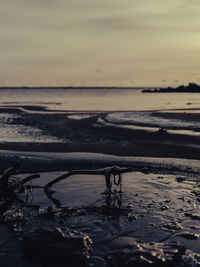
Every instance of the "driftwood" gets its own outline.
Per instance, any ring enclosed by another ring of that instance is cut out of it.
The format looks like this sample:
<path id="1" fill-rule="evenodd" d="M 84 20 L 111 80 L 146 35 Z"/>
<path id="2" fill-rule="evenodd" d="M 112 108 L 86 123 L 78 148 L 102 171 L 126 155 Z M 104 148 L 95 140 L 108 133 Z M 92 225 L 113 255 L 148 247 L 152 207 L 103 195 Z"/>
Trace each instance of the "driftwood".
<path id="1" fill-rule="evenodd" d="M 51 190 L 51 187 L 55 184 L 63 180 L 68 178 L 73 175 L 79 174 L 94 175 L 104 175 L 105 179 L 106 189 L 105 193 L 112 194 L 112 185 L 120 186 L 120 191 L 121 193 L 122 177 L 123 173 L 131 172 L 130 168 L 121 167 L 115 166 L 111 166 L 113 167 L 108 167 L 100 169 L 94 170 L 72 170 L 58 177 L 47 184 L 43 187 L 46 194 L 48 198 L 52 200 L 55 205 L 59 206 L 60 202 L 52 197 L 54 191 Z M 0 179 L 0 198 L 5 198 L 6 200 L 4 204 L 0 206 L 0 211 L 5 211 L 15 200 L 21 203 L 24 201 L 18 199 L 18 193 L 24 192 L 26 188 L 28 188 L 25 184 L 32 181 L 32 180 L 40 178 L 40 174 L 34 174 L 29 176 L 22 179 L 17 178 L 12 176 L 18 173 L 20 165 L 17 161 L 15 165 L 5 170 L 2 175 Z M 40 187 L 41 186 L 36 186 L 28 185 L 31 189 Z M 113 180 L 111 179 L 113 176 Z M 22 204 L 26 204 L 25 202 Z"/>
<path id="2" fill-rule="evenodd" d="M 21 166 L 20 162 L 16 162 L 15 165 L 9 168 L 4 171 L 0 180 L 0 189 L 3 194 L 8 192 L 6 191 L 10 190 L 9 189 L 8 183 L 9 179 L 12 175 L 15 175 L 18 171 L 19 167 Z"/>
<path id="3" fill-rule="evenodd" d="M 131 172 L 131 168 L 120 167 L 116 166 L 110 166 L 112 167 L 101 168 L 103 169 L 91 170 L 72 170 L 67 173 L 60 176 L 50 182 L 46 185 L 44 186 L 44 190 L 47 196 L 57 207 L 61 207 L 61 204 L 58 199 L 57 199 L 53 197 L 53 193 L 55 193 L 55 191 L 51 190 L 51 187 L 55 184 L 74 175 L 80 174 L 83 175 L 83 174 L 90 175 L 104 175 L 105 179 L 106 189 L 105 194 L 107 194 L 107 199 L 110 204 L 111 200 L 110 194 L 112 193 L 112 181 L 111 179 L 113 175 L 113 181 L 114 185 L 119 186 L 120 186 L 119 192 L 121 193 L 122 181 L 122 174 L 124 173 Z M 118 180 L 117 181 L 116 176 L 118 176 Z"/>
<path id="4" fill-rule="evenodd" d="M 3 200 L 3 202 L 0 206 L 0 212 L 3 212 L 7 210 L 12 203 L 16 201 L 22 204 L 23 203 L 24 205 L 24 202 L 18 197 L 18 193 L 24 192 L 24 184 L 32 180 L 40 177 L 40 175 L 39 174 L 35 174 L 27 177 L 21 180 L 13 176 L 17 174 L 18 174 L 20 166 L 21 166 L 20 162 L 16 162 L 13 166 L 5 170 L 4 171 L 0 179 L 0 200 Z"/>
<path id="5" fill-rule="evenodd" d="M 96 170 L 74 170 L 70 171 L 67 173 L 58 177 L 44 186 L 44 188 L 45 192 L 49 194 L 50 192 L 50 187 L 51 187 L 55 184 L 73 175 L 81 174 L 92 175 L 104 175 L 105 177 L 106 188 L 108 192 L 111 192 L 112 183 L 111 181 L 111 177 L 113 174 L 113 181 L 115 185 L 120 185 L 120 191 L 121 189 L 122 178 L 121 174 L 126 173 L 131 171 L 131 169 L 129 168 L 124 168 L 116 166 L 111 166 L 113 167 L 108 167 Z M 116 177 L 118 174 L 118 181 L 116 181 Z"/>
<path id="6" fill-rule="evenodd" d="M 31 175 L 21 180 L 21 184 L 23 185 L 27 182 L 32 180 L 40 178 L 40 174 L 33 174 L 35 175 Z"/>

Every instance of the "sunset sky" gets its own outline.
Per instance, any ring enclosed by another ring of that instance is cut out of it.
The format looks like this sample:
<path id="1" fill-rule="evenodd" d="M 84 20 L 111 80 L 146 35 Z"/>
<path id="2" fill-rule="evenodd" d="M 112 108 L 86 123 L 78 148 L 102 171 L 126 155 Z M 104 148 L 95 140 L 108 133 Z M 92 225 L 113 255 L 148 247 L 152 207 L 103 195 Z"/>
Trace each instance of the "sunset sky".
<path id="1" fill-rule="evenodd" d="M 155 0 L 51 0 L 0 0 L 0 85 L 42 85 L 117 86 L 143 86 L 177 85 L 192 81 L 200 84 L 200 0 L 171 0 L 165 1 Z"/>

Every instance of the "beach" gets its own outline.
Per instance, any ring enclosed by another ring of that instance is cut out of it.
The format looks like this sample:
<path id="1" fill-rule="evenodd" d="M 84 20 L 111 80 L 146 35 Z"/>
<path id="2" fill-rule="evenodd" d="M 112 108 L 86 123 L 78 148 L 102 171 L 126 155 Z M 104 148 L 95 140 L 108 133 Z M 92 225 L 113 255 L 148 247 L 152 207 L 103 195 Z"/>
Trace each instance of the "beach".
<path id="1" fill-rule="evenodd" d="M 200 58 L 199 17 L 200 5 L 199 1 L 115 1 L 86 1 L 76 0 L 40 1 L 10 0 L 0 2 L 1 33 L 0 38 L 0 248 L 0 267 L 187 267 L 200 267 L 200 84 L 199 66 Z"/>
<path id="2" fill-rule="evenodd" d="M 185 110 L 180 110 L 165 112 L 151 112 L 154 119 L 155 115 L 160 119 L 166 119 L 167 123 L 170 119 L 181 122 L 176 128 L 172 127 L 166 127 L 166 132 L 159 132 L 159 129 L 164 126 L 159 126 L 159 119 L 156 125 L 152 125 L 147 122 L 142 124 L 131 122 L 108 122 L 109 115 L 117 114 L 117 112 L 77 112 L 58 112 L 46 111 L 44 114 L 42 108 L 37 106 L 33 107 L 14 107 L 11 109 L 5 106 L 1 114 L 19 114 L 19 117 L 9 119 L 8 123 L 9 129 L 13 135 L 9 140 L 9 135 L 6 131 L 6 141 L 0 141 L 0 149 L 20 151 L 51 152 L 88 152 L 101 153 L 124 156 L 138 156 L 155 157 L 178 158 L 199 159 L 200 130 L 199 132 L 200 117 L 197 109 L 190 113 Z M 12 133 L 13 129 L 16 125 L 32 129 L 27 131 L 18 139 L 16 133 Z M 192 122 L 195 127 L 182 126 L 181 123 L 186 123 Z"/>
<path id="3" fill-rule="evenodd" d="M 111 110 L 101 109 L 81 110 L 78 104 L 76 108 L 65 110 L 56 100 L 54 108 L 50 98 L 49 104 L 33 103 L 9 103 L 5 100 L 0 109 L 1 136 L 0 145 L 1 172 L 19 162 L 18 171 L 13 177 L 11 184 L 18 197 L 3 211 L 5 199 L 1 199 L 1 246 L 1 259 L 7 267 L 16 262 L 15 266 L 65 266 L 91 266 L 104 267 L 115 266 L 196 266 L 200 265 L 199 244 L 200 227 L 199 199 L 200 119 L 198 107 L 195 103 L 189 108 L 181 104 L 178 108 L 161 109 L 155 106 L 147 110 L 131 110 L 129 106 L 124 110 L 117 110 L 114 106 Z M 121 174 L 113 172 L 109 173 L 112 185 L 111 192 L 106 192 L 106 169 L 113 166 L 126 167 L 128 171 L 122 175 L 122 181 L 118 185 L 113 177 Z M 36 174 L 39 176 L 24 184 L 24 192 L 19 190 L 17 181 Z M 63 258 L 59 256 L 65 247 L 70 248 L 71 245 L 78 256 L 69 253 Z M 48 192 L 44 187 L 59 177 L 67 176 L 67 178 L 53 184 Z M 87 237 L 90 243 L 76 244 L 77 240 L 81 241 Z M 38 259 L 34 251 L 43 252 Z M 51 256 L 45 254 L 49 249 L 53 251 Z M 53 247 L 45 246 L 51 242 Z"/>

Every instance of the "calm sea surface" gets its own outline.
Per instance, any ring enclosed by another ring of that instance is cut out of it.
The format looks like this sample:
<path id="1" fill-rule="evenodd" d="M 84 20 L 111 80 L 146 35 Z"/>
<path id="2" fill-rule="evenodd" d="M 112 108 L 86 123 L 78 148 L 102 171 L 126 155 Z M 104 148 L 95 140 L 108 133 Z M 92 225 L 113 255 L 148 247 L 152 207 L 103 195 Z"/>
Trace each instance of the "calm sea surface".
<path id="1" fill-rule="evenodd" d="M 138 111 L 160 109 L 169 109 L 200 108 L 200 93 L 176 93 L 148 94 L 142 93 L 140 89 L 4 89 L 0 91 L 0 105 L 37 105 L 46 106 L 50 109 L 56 110 L 91 111 Z"/>

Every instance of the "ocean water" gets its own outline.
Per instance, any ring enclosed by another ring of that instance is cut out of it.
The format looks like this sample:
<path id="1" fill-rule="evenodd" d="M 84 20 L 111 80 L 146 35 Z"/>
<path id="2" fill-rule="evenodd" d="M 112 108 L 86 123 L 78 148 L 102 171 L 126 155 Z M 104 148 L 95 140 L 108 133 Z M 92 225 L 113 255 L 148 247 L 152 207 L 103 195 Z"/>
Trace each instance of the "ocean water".
<path id="1" fill-rule="evenodd" d="M 200 94 L 196 93 L 142 93 L 142 89 L 128 89 L 124 88 L 118 89 L 61 89 L 29 89 L 20 88 L 16 89 L 0 89 L 0 108 L 9 108 L 22 107 L 28 112 L 64 112 L 73 111 L 75 115 L 69 115 L 71 119 L 83 119 L 89 116 L 87 112 L 106 111 L 109 113 L 105 118 L 108 123 L 131 127 L 139 127 L 145 130 L 152 130 L 154 131 L 160 127 L 164 127 L 174 131 L 177 129 L 179 133 L 191 135 L 200 135 L 200 122 L 195 121 L 187 121 L 163 118 L 158 116 L 151 116 L 152 111 L 179 112 L 196 113 L 200 113 Z M 14 113 L 8 113 L 4 112 L 0 114 L 0 142 L 58 142 L 63 141 L 54 137 L 45 135 L 41 130 L 35 127 L 27 126 L 18 123 L 14 125 L 8 122 L 16 119 L 20 119 L 20 114 Z M 34 108 L 36 105 L 37 109 Z"/>
<path id="2" fill-rule="evenodd" d="M 6 89 L 0 90 L 0 105 L 33 105 L 44 106 L 49 109 L 67 111 L 67 110 L 78 111 L 139 111 L 173 109 L 200 109 L 200 94 L 196 93 L 172 93 L 154 94 L 142 93 L 140 89 L 127 89 L 124 88 L 120 89 Z"/>

